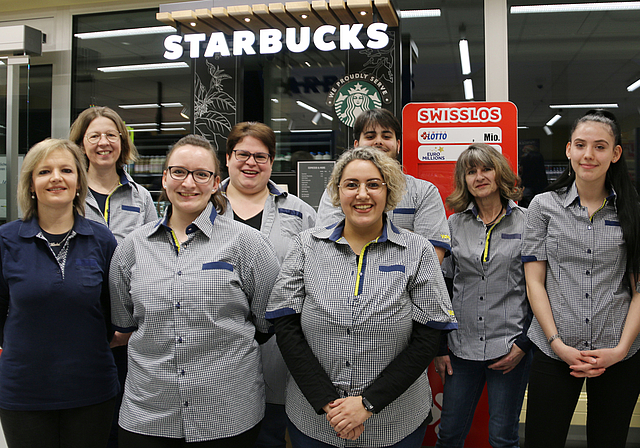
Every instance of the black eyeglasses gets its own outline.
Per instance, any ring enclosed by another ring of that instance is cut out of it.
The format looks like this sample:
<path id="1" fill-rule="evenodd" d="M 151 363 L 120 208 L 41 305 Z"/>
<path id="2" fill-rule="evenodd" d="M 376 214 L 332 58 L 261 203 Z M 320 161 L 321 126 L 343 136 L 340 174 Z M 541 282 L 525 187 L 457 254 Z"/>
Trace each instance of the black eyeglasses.
<path id="1" fill-rule="evenodd" d="M 194 181 L 202 184 L 207 183 L 216 173 L 206 170 L 195 170 L 191 171 L 183 167 L 175 166 L 171 166 L 167 168 L 169 173 L 171 177 L 175 180 L 184 181 L 190 173 Z"/>
<path id="2" fill-rule="evenodd" d="M 270 154 L 258 152 L 259 153 L 251 153 L 247 151 L 241 150 L 232 150 L 235 156 L 236 160 L 241 161 L 247 161 L 252 156 L 257 164 L 264 164 L 268 162 L 271 158 Z"/>

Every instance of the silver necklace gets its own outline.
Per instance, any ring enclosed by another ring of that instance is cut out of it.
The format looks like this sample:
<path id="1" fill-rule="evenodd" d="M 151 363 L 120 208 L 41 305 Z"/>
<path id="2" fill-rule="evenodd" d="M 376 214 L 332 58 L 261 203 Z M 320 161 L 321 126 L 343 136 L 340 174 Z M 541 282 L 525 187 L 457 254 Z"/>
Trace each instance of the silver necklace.
<path id="1" fill-rule="evenodd" d="M 58 247 L 64 244 L 69 237 L 73 229 L 70 229 L 65 236 L 60 242 L 52 242 L 47 239 L 48 243 L 49 243 L 50 247 Z"/>

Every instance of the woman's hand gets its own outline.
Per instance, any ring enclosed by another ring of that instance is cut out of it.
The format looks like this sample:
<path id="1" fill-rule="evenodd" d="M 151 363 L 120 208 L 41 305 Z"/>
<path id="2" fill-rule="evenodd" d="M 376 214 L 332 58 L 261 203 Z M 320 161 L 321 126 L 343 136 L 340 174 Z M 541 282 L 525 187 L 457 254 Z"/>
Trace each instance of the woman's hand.
<path id="1" fill-rule="evenodd" d="M 605 369 L 600 367 L 596 367 L 596 359 L 592 356 L 582 354 L 587 352 L 581 352 L 578 350 L 565 344 L 560 339 L 556 339 L 551 346 L 554 351 L 563 361 L 569 365 L 572 370 L 571 375 L 577 377 L 596 377 L 604 373 Z"/>
<path id="2" fill-rule="evenodd" d="M 445 383 L 446 375 L 453 375 L 453 371 L 449 355 L 442 356 L 438 356 L 434 358 L 434 365 L 436 373 L 440 376 L 443 386 Z"/>
<path id="3" fill-rule="evenodd" d="M 127 345 L 132 333 L 131 332 L 127 333 L 123 333 L 119 332 L 116 331 L 110 343 L 110 348 L 115 348 L 115 347 Z"/>
<path id="4" fill-rule="evenodd" d="M 522 350 L 514 343 L 509 353 L 501 358 L 500 360 L 488 366 L 489 369 L 498 370 L 502 370 L 503 374 L 507 374 L 516 367 L 525 355 L 525 352 Z"/>
<path id="5" fill-rule="evenodd" d="M 589 365 L 590 369 L 585 369 L 583 364 L 573 365 L 569 366 L 573 369 L 572 375 L 578 377 L 591 377 L 598 376 L 605 371 L 605 369 L 615 364 L 623 359 L 626 354 L 621 349 L 617 348 L 605 349 L 601 349 L 579 352 L 584 357 L 594 358 L 595 362 Z M 594 371 L 600 373 L 593 375 Z"/>
<path id="6" fill-rule="evenodd" d="M 328 405 L 327 419 L 337 433 L 339 437 L 354 440 L 360 436 L 364 428 L 359 428 L 373 414 L 364 408 L 361 396 L 352 396 L 344 398 L 338 399 L 325 406 L 325 412 Z"/>

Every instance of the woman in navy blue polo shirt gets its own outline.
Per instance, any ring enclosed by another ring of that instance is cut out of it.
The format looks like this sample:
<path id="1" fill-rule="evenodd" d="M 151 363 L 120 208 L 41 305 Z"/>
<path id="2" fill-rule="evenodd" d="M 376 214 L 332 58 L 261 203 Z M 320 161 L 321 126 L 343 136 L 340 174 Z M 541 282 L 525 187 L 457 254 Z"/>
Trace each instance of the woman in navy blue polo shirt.
<path id="1" fill-rule="evenodd" d="M 107 277 L 111 258 L 117 243 L 108 228 L 83 217 L 87 184 L 84 157 L 78 147 L 70 141 L 49 139 L 35 145 L 24 158 L 18 186 L 18 200 L 25 218 L 0 226 L 0 340 L 3 350 L 0 360 L 0 418 L 9 448 L 53 447 L 102 448 L 106 446 L 116 395 L 119 389 L 115 365 L 109 348 L 110 330 L 110 308 Z"/>

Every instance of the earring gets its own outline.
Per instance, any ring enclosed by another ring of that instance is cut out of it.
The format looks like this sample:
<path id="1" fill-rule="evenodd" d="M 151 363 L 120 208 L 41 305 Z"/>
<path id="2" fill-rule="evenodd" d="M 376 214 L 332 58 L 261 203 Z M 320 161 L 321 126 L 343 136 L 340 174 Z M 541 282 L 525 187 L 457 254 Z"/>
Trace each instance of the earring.
<path id="1" fill-rule="evenodd" d="M 36 199 L 36 197 L 34 193 L 35 192 L 31 192 L 31 199 Z"/>
<path id="2" fill-rule="evenodd" d="M 163 188 L 166 189 L 166 184 L 165 185 L 164 183 Z"/>
<path id="3" fill-rule="evenodd" d="M 79 192 L 77 192 L 76 195 L 78 198 L 80 196 Z"/>

